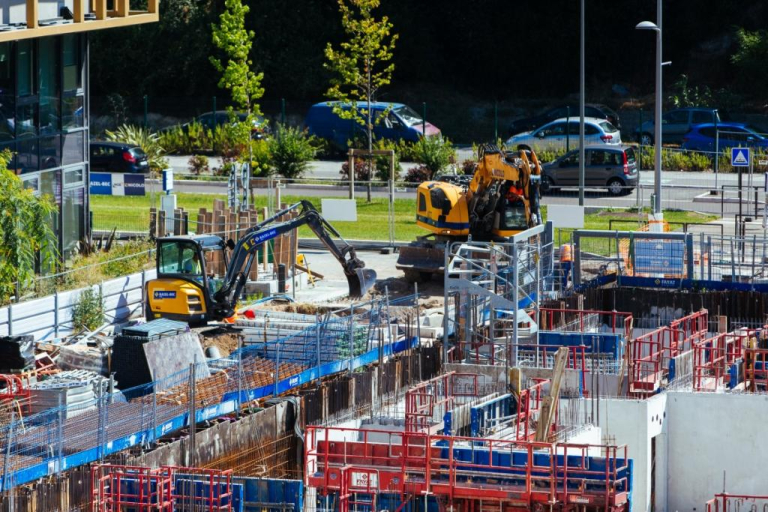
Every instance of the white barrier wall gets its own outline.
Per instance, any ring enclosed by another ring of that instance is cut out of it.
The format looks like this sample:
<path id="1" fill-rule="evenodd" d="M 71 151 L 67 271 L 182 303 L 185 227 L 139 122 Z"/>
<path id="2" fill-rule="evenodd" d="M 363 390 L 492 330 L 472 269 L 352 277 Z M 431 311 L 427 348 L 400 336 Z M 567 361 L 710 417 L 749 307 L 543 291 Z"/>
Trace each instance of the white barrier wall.
<path id="1" fill-rule="evenodd" d="M 0 336 L 9 335 L 33 335 L 36 340 L 44 340 L 72 334 L 72 309 L 79 295 L 85 289 L 78 289 L 64 292 L 0 308 Z M 94 290 L 102 289 L 106 321 L 122 321 L 141 311 L 145 281 L 156 278 L 156 270 L 152 269 L 104 282 L 93 286 Z"/>

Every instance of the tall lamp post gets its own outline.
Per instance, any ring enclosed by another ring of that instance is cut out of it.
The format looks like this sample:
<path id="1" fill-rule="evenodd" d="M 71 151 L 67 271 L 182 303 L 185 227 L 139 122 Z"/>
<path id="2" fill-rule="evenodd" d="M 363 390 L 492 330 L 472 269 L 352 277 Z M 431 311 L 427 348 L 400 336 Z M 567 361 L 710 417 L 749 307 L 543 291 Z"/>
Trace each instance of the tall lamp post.
<path id="1" fill-rule="evenodd" d="M 637 24 L 636 29 L 641 30 L 652 30 L 656 32 L 656 70 L 655 105 L 655 179 L 654 194 L 655 198 L 653 211 L 649 219 L 651 231 L 663 231 L 663 223 L 661 183 L 662 151 L 662 30 L 662 0 L 657 0 L 657 22 L 644 21 Z"/>

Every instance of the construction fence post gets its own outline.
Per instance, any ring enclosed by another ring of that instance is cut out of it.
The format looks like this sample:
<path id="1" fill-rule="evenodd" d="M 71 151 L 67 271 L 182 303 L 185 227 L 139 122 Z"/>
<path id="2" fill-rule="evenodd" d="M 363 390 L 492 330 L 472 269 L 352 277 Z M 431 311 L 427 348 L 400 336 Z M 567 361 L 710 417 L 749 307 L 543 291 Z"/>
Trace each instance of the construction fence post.
<path id="1" fill-rule="evenodd" d="M 237 398 L 237 409 L 236 416 L 239 420 L 242 406 L 242 388 L 243 390 L 242 382 L 243 372 L 242 359 L 243 341 L 242 336 L 238 336 L 238 367 L 237 390 L 238 391 Z"/>
<path id="2" fill-rule="evenodd" d="M 54 293 L 54 337 L 58 339 L 59 333 L 59 295 L 57 289 Z"/>
<path id="3" fill-rule="evenodd" d="M 62 396 L 59 392 L 57 396 L 57 411 L 58 415 L 57 436 L 57 464 L 56 473 L 59 474 L 62 472 L 63 456 L 63 438 L 64 434 L 63 430 L 64 414 L 64 410 L 62 406 Z"/>
<path id="4" fill-rule="evenodd" d="M 12 488 L 11 481 L 11 474 L 9 471 L 9 465 L 15 425 L 15 411 L 11 409 L 10 416 L 9 432 L 8 436 L 5 453 L 3 470 L 2 491 L 5 492 Z M 9 498 L 9 510 L 15 510 L 13 501 L 14 501 L 13 493 L 10 493 Z"/>
<path id="5" fill-rule="evenodd" d="M 189 448 L 187 451 L 187 467 L 195 467 L 196 434 L 196 363 L 191 363 L 189 369 L 189 383 L 188 381 L 189 390 L 188 394 L 189 400 L 189 444 Z"/>
<path id="6" fill-rule="evenodd" d="M 276 357 L 274 377 L 274 383 L 273 396 L 276 397 L 278 396 L 279 370 L 280 372 L 280 343 L 276 341 Z"/>

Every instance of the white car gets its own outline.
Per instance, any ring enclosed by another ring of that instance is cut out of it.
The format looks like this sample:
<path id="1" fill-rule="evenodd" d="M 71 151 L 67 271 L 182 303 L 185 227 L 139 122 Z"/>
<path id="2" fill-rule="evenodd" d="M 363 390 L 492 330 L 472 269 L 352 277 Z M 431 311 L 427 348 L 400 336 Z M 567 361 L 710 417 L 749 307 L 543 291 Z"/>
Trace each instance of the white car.
<path id="1" fill-rule="evenodd" d="M 531 149 L 535 151 L 554 150 L 567 150 L 567 139 L 570 138 L 570 149 L 577 148 L 579 143 L 579 119 L 569 118 L 562 118 L 551 122 L 535 130 L 518 134 L 511 137 L 506 141 L 507 148 L 516 150 L 523 149 Z M 604 144 L 616 145 L 621 144 L 621 138 L 619 130 L 606 120 L 592 117 L 585 117 L 585 145 Z"/>

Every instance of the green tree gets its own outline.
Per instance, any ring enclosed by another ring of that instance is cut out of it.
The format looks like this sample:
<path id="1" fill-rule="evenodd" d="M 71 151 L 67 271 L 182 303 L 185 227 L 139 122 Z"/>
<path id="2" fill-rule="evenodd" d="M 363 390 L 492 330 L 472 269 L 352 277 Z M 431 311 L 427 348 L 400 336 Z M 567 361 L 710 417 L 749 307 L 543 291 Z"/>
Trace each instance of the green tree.
<path id="1" fill-rule="evenodd" d="M 378 90 L 382 87 L 391 83 L 391 78 L 394 70 L 393 51 L 399 35 L 391 33 L 393 26 L 385 15 L 378 21 L 371 12 L 380 5 L 380 0 L 349 0 L 349 5 L 343 0 L 338 0 L 343 29 L 349 40 L 340 44 L 336 50 L 330 42 L 325 49 L 326 60 L 325 67 L 334 74 L 326 96 L 342 102 L 334 106 L 334 112 L 344 119 L 353 119 L 365 128 L 367 139 L 367 146 L 369 151 L 373 149 L 373 132 L 374 124 L 379 122 L 388 114 L 385 112 L 374 120 L 372 116 L 371 105 Z M 360 110 L 357 106 L 357 101 L 366 101 L 366 108 Z M 369 186 L 368 195 L 369 202 L 371 193 Z"/>
<path id="2" fill-rule="evenodd" d="M 25 189 L 20 179 L 6 168 L 12 155 L 6 150 L 0 153 L 0 302 L 6 302 L 17 292 L 16 288 L 17 284 L 22 288 L 29 286 L 35 279 L 35 265 L 39 254 L 41 267 L 50 268 L 55 265 L 58 253 L 56 246 L 56 238 L 52 229 L 52 215 L 56 211 L 56 207 L 49 197 L 36 197 L 31 190 Z"/>
<path id="3" fill-rule="evenodd" d="M 220 88 L 229 90 L 234 104 L 242 111 L 246 113 L 246 118 L 238 123 L 233 108 L 229 108 L 230 117 L 237 128 L 237 137 L 242 143 L 242 147 L 251 149 L 249 143 L 254 116 L 262 114 L 257 100 L 265 94 L 261 84 L 263 73 L 256 73 L 251 69 L 253 65 L 250 54 L 255 33 L 245 28 L 245 18 L 250 9 L 239 0 L 225 0 L 225 11 L 221 13 L 219 25 L 212 24 L 212 36 L 214 45 L 226 55 L 226 61 L 211 55 L 210 61 L 218 72 L 222 74 L 218 84 Z"/>
<path id="4" fill-rule="evenodd" d="M 731 57 L 731 62 L 741 70 L 740 79 L 745 88 L 753 90 L 754 92 L 763 93 L 765 83 L 768 79 L 768 70 L 765 65 L 768 60 L 768 31 L 764 30 L 750 31 L 740 27 L 736 33 L 737 50 Z"/>

